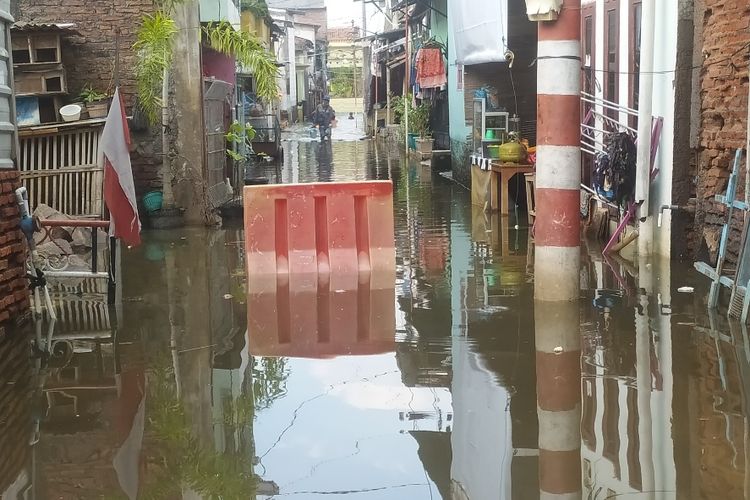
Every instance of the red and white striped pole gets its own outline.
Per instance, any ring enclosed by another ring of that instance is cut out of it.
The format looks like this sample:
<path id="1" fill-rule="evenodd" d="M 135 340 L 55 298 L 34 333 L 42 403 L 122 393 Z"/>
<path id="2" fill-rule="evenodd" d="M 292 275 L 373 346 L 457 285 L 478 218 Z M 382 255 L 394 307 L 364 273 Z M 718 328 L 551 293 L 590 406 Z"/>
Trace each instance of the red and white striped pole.
<path id="1" fill-rule="evenodd" d="M 540 20 L 537 62 L 538 73 L 535 262 L 535 330 L 538 420 L 539 424 L 539 473 L 541 499 L 581 499 L 581 439 L 580 428 L 581 406 L 581 348 L 579 307 L 580 277 L 580 192 L 581 170 L 580 135 L 580 102 L 581 80 L 580 39 L 581 0 L 526 0 L 531 20 Z"/>
<path id="2" fill-rule="evenodd" d="M 581 155 L 580 148 L 580 101 L 581 79 L 580 40 L 580 0 L 564 0 L 557 21 L 540 23 L 537 62 L 538 74 L 537 125 L 536 212 L 535 298 L 544 301 L 578 301 L 579 291 L 580 209 Z"/>

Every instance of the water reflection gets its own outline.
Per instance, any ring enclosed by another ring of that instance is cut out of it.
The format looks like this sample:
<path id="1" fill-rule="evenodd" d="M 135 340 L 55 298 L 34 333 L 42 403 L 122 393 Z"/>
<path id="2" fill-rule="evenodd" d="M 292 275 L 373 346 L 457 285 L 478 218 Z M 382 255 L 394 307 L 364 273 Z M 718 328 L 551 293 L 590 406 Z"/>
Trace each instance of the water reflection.
<path id="1" fill-rule="evenodd" d="M 340 355 L 376 354 L 393 351 L 395 322 L 394 301 L 394 289 L 372 289 L 370 281 L 366 280 L 355 289 L 332 289 L 324 284 L 319 284 L 318 290 L 304 291 L 290 290 L 288 285 L 278 288 L 275 293 L 251 293 L 248 302 L 248 324 L 250 351 L 256 356 L 287 356 L 321 358 Z"/>
<path id="2" fill-rule="evenodd" d="M 330 173 L 322 168 L 317 143 L 286 143 L 285 163 L 277 168 L 284 181 L 390 178 L 394 183 L 397 259 L 395 290 L 359 283 L 344 292 L 323 286 L 306 293 L 282 288 L 264 296 L 246 292 L 244 237 L 240 230 L 192 230 L 146 234 L 143 248 L 125 253 L 122 301 L 110 309 L 98 284 L 82 281 L 67 283 L 55 294 L 60 322 L 0 338 L 0 480 L 3 498 L 313 498 L 332 494 L 357 499 L 532 499 L 558 495 L 564 498 L 746 498 L 750 490 L 747 455 L 750 352 L 747 329 L 705 312 L 700 290 L 694 295 L 672 293 L 677 287 L 695 284 L 690 271 L 653 261 L 645 274 L 621 258 L 604 259 L 594 246 L 585 250 L 581 263 L 582 301 L 561 309 L 533 303 L 533 239 L 522 220 L 498 217 L 471 206 L 468 193 L 418 164 L 408 164 L 390 149 L 362 141 L 331 144 Z"/>

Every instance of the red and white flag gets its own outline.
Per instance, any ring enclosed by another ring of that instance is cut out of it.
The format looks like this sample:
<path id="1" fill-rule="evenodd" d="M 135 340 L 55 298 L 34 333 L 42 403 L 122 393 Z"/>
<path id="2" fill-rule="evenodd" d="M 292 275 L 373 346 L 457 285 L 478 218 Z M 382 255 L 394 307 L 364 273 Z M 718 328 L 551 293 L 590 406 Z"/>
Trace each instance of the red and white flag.
<path id="1" fill-rule="evenodd" d="M 138 214 L 136 197 L 129 151 L 130 137 L 125 111 L 118 88 L 115 92 L 102 135 L 100 143 L 100 150 L 103 156 L 104 180 L 104 199 L 110 214 L 110 235 L 119 239 L 129 246 L 138 246 L 141 241 L 140 236 L 141 224 Z"/>

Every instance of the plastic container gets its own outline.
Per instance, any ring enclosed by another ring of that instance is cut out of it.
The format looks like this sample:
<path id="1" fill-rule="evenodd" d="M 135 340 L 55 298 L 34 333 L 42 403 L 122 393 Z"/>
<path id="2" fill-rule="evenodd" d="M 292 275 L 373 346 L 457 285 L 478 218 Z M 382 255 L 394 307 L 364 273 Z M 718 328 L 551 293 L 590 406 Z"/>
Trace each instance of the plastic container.
<path id="1" fill-rule="evenodd" d="M 64 122 L 71 122 L 78 121 L 80 118 L 82 110 L 81 106 L 74 104 L 70 104 L 60 108 L 59 112 Z"/>
<path id="2" fill-rule="evenodd" d="M 163 201 L 163 193 L 158 191 L 152 191 L 143 196 L 143 205 L 147 212 L 152 213 L 159 211 L 162 207 Z"/>
<path id="3" fill-rule="evenodd" d="M 414 133 L 409 133 L 408 136 L 408 143 L 409 149 L 414 150 L 416 149 L 416 140 L 418 136 L 418 134 Z"/>

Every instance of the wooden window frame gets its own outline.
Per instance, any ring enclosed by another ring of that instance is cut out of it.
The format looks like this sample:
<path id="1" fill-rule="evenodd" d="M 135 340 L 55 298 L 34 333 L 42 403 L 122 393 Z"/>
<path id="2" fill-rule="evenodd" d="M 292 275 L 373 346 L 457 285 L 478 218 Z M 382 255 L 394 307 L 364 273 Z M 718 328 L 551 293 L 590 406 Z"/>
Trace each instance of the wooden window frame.
<path id="1" fill-rule="evenodd" d="M 619 86 L 619 65 L 620 61 L 619 48 L 619 35 L 620 21 L 619 0 L 606 0 L 604 8 L 604 68 L 603 89 L 604 99 L 615 104 L 619 102 L 620 91 Z M 614 62 L 610 62 L 609 56 L 612 48 L 610 42 L 610 15 L 614 15 L 615 21 L 614 25 L 616 30 L 614 38 Z M 612 95 L 610 95 L 609 88 L 609 80 L 614 73 L 614 83 Z M 610 110 L 606 110 L 605 114 L 617 120 L 617 112 Z"/>
<path id="2" fill-rule="evenodd" d="M 596 68 L 596 4 L 592 3 L 582 7 L 581 16 L 581 33 L 582 37 L 581 52 L 581 64 L 583 68 L 590 68 L 589 73 L 590 86 L 589 89 L 591 94 L 595 94 Z M 591 35 L 590 46 L 587 38 L 587 32 L 586 28 L 587 21 L 591 21 Z M 587 74 L 586 69 L 584 69 L 583 79 L 583 84 L 584 90 L 586 90 Z M 586 61 L 587 51 L 590 55 L 590 64 L 586 66 Z"/>
<path id="3" fill-rule="evenodd" d="M 639 58 L 640 50 L 640 44 L 637 38 L 636 21 L 640 24 L 640 19 L 637 19 L 636 12 L 636 8 L 641 8 L 642 0 L 630 0 L 629 5 L 629 73 L 629 97 L 628 102 L 631 109 L 637 110 L 639 106 L 638 99 L 636 95 L 636 80 L 640 89 L 640 78 L 638 73 L 640 69 L 640 62 Z M 630 116 L 630 127 L 637 128 L 637 117 Z"/>

